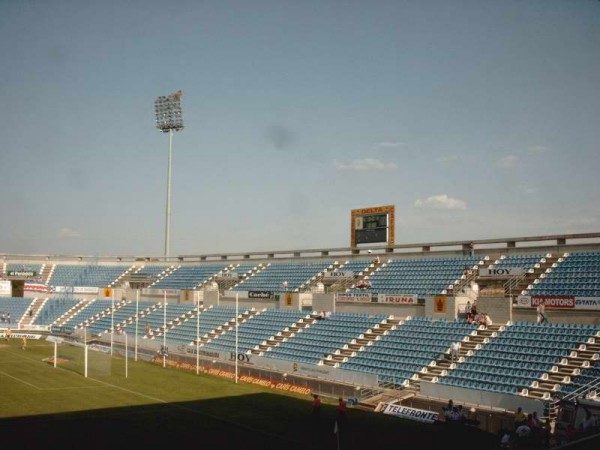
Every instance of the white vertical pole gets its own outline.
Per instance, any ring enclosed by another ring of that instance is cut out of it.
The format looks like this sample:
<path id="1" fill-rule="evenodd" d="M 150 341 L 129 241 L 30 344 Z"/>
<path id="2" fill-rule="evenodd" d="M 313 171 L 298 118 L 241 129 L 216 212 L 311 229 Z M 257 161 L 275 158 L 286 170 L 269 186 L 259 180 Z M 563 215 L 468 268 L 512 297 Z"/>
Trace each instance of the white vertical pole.
<path id="1" fill-rule="evenodd" d="M 128 337 L 126 332 L 124 333 L 125 337 L 125 378 L 128 378 Z"/>
<path id="2" fill-rule="evenodd" d="M 173 129 L 169 129 L 169 143 L 168 164 L 167 187 L 167 196 L 166 215 L 165 238 L 165 257 L 168 257 L 170 253 L 170 233 L 171 211 L 171 177 L 172 171 L 171 167 L 172 163 L 172 151 Z"/>
<path id="3" fill-rule="evenodd" d="M 196 373 L 198 376 L 199 372 L 199 337 L 200 315 L 199 295 L 199 291 L 195 291 L 197 303 L 197 317 L 196 338 Z"/>
<path id="4" fill-rule="evenodd" d="M 87 342 L 84 346 L 84 377 L 87 378 L 88 376 L 88 347 Z"/>
<path id="5" fill-rule="evenodd" d="M 114 327 L 114 289 L 115 288 L 111 289 L 111 336 L 110 347 L 110 351 L 111 357 L 113 354 L 113 347 Z"/>
<path id="6" fill-rule="evenodd" d="M 135 343 L 134 356 L 134 360 L 137 361 L 138 357 L 138 334 L 139 312 L 139 296 L 140 292 L 137 288 L 136 295 L 136 313 L 135 334 Z"/>
<path id="7" fill-rule="evenodd" d="M 167 296 L 166 291 L 164 292 L 163 313 L 163 368 L 166 367 L 166 319 L 167 313 L 166 315 L 167 300 L 166 302 Z"/>
<path id="8" fill-rule="evenodd" d="M 239 321 L 238 323 L 239 307 L 239 293 L 236 293 L 236 316 L 235 321 L 236 319 L 235 328 L 236 332 L 235 337 L 235 382 L 237 385 L 238 381 L 238 329 Z"/>

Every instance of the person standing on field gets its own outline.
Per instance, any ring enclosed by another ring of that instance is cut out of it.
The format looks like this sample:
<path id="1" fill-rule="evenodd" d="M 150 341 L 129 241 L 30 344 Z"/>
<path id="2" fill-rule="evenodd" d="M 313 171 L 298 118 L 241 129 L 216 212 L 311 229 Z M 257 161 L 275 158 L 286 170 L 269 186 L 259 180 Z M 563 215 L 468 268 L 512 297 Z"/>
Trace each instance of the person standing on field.
<path id="1" fill-rule="evenodd" d="M 321 413 L 321 402 L 320 398 L 318 394 L 313 394 L 313 401 L 312 406 L 313 404 L 312 411 L 313 417 L 316 419 L 320 417 Z"/>

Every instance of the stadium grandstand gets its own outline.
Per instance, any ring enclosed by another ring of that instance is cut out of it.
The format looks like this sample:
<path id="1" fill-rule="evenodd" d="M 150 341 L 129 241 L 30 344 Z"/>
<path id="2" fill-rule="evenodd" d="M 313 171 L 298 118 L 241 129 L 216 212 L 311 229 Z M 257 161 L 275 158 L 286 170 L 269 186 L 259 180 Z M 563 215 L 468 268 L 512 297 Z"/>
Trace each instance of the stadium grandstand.
<path id="1" fill-rule="evenodd" d="M 593 413 L 600 416 L 600 233 L 483 240 L 229 254 L 185 255 L 174 257 L 58 257 L 3 254 L 0 266 L 0 332 L 9 328 L 124 348 L 124 335 L 137 337 L 126 344 L 148 360 L 168 358 L 170 364 L 196 364 L 269 380 L 283 380 L 329 396 L 352 399 L 366 408 L 380 409 L 390 405 L 402 405 L 443 415 L 443 408 L 451 399 L 468 407 L 472 420 L 488 431 L 499 432 L 520 408 L 536 413 L 557 433 L 565 432 L 565 418 L 561 419 L 561 405 L 572 406 L 583 400 L 599 405 Z"/>

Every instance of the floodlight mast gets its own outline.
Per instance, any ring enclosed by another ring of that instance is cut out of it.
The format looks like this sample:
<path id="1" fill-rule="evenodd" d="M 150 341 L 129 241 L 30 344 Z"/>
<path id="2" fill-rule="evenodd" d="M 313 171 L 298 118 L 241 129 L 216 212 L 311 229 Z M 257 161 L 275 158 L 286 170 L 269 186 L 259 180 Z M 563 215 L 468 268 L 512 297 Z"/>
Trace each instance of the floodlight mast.
<path id="1" fill-rule="evenodd" d="M 165 246 L 164 253 L 167 258 L 170 254 L 171 195 L 172 163 L 172 149 L 173 131 L 181 131 L 184 127 L 181 103 L 182 91 L 180 90 L 167 96 L 159 96 L 155 102 L 156 124 L 157 128 L 162 132 L 169 132 L 169 144 L 168 163 L 167 186 L 166 221 L 165 228 Z"/>

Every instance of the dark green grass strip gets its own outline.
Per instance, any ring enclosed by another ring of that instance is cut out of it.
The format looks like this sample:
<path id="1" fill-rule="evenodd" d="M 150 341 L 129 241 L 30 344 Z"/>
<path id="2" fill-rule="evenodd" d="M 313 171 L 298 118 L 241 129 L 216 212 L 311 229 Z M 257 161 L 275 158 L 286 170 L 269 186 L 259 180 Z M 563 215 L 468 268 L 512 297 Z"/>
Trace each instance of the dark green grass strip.
<path id="1" fill-rule="evenodd" d="M 124 359 L 114 358 L 93 376 L 83 378 L 80 366 L 55 368 L 43 361 L 53 354 L 53 348 L 44 341 L 30 341 L 26 351 L 21 350 L 19 341 L 13 340 L 7 345 L 0 341 L 0 435 L 5 446 L 14 445 L 21 449 L 53 448 L 76 445 L 88 449 L 127 448 L 137 444 L 152 447 L 184 448 L 188 446 L 215 449 L 336 449 L 401 448 L 426 450 L 448 445 L 456 441 L 461 449 L 494 447 L 497 437 L 472 429 L 468 430 L 468 437 L 461 437 L 459 431 L 448 430 L 441 426 L 425 425 L 356 409 L 348 410 L 348 423 L 341 427 L 338 436 L 333 433 L 336 410 L 333 400 L 325 402 L 320 420 L 314 420 L 311 415 L 311 399 L 300 395 L 277 392 L 256 386 L 210 376 L 166 368 L 148 363 L 129 360 L 128 379 L 124 375 Z"/>

